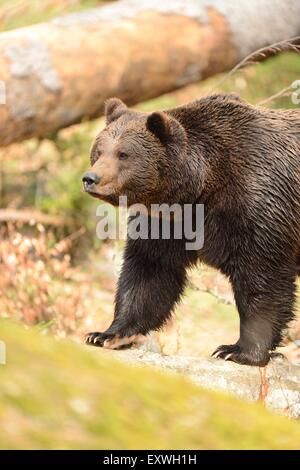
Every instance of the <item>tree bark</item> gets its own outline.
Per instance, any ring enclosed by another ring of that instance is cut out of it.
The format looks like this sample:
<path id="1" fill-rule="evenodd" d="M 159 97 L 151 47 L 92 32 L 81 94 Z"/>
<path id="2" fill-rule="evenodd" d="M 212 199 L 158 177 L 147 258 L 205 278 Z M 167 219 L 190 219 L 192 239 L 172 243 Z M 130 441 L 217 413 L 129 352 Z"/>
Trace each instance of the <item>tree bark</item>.
<path id="1" fill-rule="evenodd" d="M 104 101 L 111 96 L 118 96 L 130 105 L 149 99 L 212 75 L 229 69 L 249 53 L 260 47 L 300 34 L 300 2 L 296 0 L 249 0 L 217 0 L 122 0 L 103 7 L 59 18 L 46 23 L 0 34 L 0 99 L 0 142 L 2 146 L 34 136 L 42 137 L 68 125 L 102 115 Z"/>

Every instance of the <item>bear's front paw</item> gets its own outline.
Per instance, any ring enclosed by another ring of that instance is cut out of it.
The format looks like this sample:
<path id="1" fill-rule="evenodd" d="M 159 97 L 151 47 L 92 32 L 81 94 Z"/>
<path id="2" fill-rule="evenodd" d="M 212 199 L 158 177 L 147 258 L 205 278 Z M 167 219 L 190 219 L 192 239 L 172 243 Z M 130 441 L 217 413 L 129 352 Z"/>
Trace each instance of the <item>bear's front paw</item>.
<path id="1" fill-rule="evenodd" d="M 104 334 L 106 333 L 96 332 L 90 332 L 85 336 L 85 340 L 84 340 L 86 344 L 102 347 L 104 346 L 104 342 L 108 339 L 109 335 Z"/>
<path id="2" fill-rule="evenodd" d="M 222 345 L 217 348 L 212 355 L 212 357 L 231 361 L 244 365 L 248 365 L 264 367 L 268 364 L 270 358 L 270 354 L 268 351 L 264 351 L 257 349 L 250 351 L 245 349 L 238 343 L 231 345 Z"/>
<path id="3" fill-rule="evenodd" d="M 131 347 L 134 344 L 139 344 L 144 341 L 144 337 L 141 335 L 122 336 L 118 335 L 114 335 L 103 333 L 97 332 L 93 332 L 87 334 L 85 338 L 85 343 L 88 344 L 109 349 L 122 349 Z"/>

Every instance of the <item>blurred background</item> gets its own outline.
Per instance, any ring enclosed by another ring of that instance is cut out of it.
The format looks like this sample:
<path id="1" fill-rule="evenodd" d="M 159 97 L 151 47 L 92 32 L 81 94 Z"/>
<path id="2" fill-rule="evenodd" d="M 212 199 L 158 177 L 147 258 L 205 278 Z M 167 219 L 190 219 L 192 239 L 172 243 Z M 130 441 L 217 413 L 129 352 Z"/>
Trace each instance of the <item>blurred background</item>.
<path id="1" fill-rule="evenodd" d="M 208 397 L 199 402 L 190 386 L 145 374 L 139 382 L 138 393 L 133 385 L 136 379 L 133 372 L 120 373 L 122 388 L 116 396 L 117 405 L 110 402 L 110 389 L 118 390 L 120 383 L 109 373 L 100 353 L 96 360 L 83 351 L 70 351 L 68 346 L 43 345 L 41 340 L 20 340 L 20 329 L 17 340 L 10 320 L 32 327 L 47 338 L 68 338 L 80 344 L 86 331 L 104 330 L 112 320 L 114 294 L 121 261 L 123 241 L 102 241 L 96 238 L 96 208 L 99 203 L 82 192 L 81 176 L 89 168 L 89 151 L 94 138 L 104 125 L 103 104 L 108 97 L 117 96 L 138 110 L 149 111 L 174 107 L 218 91 L 235 92 L 252 104 L 274 108 L 292 108 L 298 106 L 292 99 L 293 85 L 300 77 L 300 57 L 296 41 L 287 40 L 300 34 L 300 5 L 296 0 L 255 2 L 246 0 L 235 2 L 191 0 L 148 1 L 52 0 L 0 0 L 0 79 L 5 85 L 5 102 L 0 103 L 0 317 L 5 319 L 0 333 L 11 346 L 10 362 L 14 360 L 15 369 L 1 368 L 8 382 L 2 382 L 4 401 L 0 401 L 0 418 L 6 435 L 0 447 L 22 448 L 85 447 L 131 448 L 149 446 L 228 448 L 233 447 L 293 445 L 274 438 L 271 429 L 280 436 L 293 436 L 295 447 L 299 441 L 296 435 L 275 423 L 253 435 L 249 441 L 241 439 L 241 422 L 218 421 L 218 416 L 239 416 L 231 402 Z M 220 344 L 235 342 L 239 332 L 239 321 L 229 283 L 220 273 L 202 265 L 190 272 L 186 294 L 175 312 L 174 319 L 162 332 L 152 334 L 156 351 L 166 355 L 206 357 Z M 282 351 L 291 363 L 300 365 L 300 307 L 298 295 L 296 320 L 291 326 L 284 341 Z M 213 410 L 210 424 L 203 424 L 201 434 L 192 433 L 196 417 L 192 408 L 189 416 L 184 415 L 189 394 L 194 394 L 197 419 L 206 419 L 201 410 Z M 74 363 L 84 378 L 73 391 Z M 141 414 L 146 424 L 142 432 L 131 415 Z M 95 383 L 91 378 L 97 368 L 108 379 Z M 252 423 L 260 423 L 260 417 L 249 411 L 248 431 Z M 170 410 L 176 410 L 177 428 L 170 417 Z M 97 410 L 100 422 L 94 423 L 94 405 Z M 112 409 L 118 415 L 117 425 L 111 413 Z M 22 373 L 29 366 L 30 378 Z M 220 434 L 212 432 L 217 422 Z M 181 395 L 170 397 L 177 388 Z M 60 429 L 59 414 L 65 425 Z M 65 368 L 58 372 L 58 364 Z"/>

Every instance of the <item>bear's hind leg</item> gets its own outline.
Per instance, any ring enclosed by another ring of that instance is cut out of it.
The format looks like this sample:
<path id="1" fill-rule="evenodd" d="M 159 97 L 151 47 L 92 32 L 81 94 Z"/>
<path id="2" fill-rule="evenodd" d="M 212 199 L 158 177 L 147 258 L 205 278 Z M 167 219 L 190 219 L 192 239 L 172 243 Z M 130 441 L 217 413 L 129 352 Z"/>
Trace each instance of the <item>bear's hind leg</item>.
<path id="1" fill-rule="evenodd" d="M 239 312 L 240 320 L 240 337 L 236 344 L 230 345 L 223 345 L 217 348 L 213 354 L 214 357 L 230 360 L 242 364 L 259 366 L 263 367 L 269 362 L 270 356 L 270 352 L 278 346 L 282 338 L 283 331 L 293 318 L 293 308 L 295 297 L 295 272 L 290 272 L 288 269 L 283 272 L 276 272 L 266 278 L 255 279 L 255 283 L 248 280 L 247 281 L 239 279 L 233 282 L 236 304 Z"/>

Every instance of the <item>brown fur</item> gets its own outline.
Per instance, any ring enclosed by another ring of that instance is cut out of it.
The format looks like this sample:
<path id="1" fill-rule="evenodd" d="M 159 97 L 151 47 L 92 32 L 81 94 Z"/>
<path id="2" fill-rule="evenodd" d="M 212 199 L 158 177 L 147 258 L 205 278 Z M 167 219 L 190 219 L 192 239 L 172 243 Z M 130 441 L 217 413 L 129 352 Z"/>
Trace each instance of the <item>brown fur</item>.
<path id="1" fill-rule="evenodd" d="M 107 332 L 90 334 L 89 341 L 99 345 L 117 335 L 121 337 L 142 334 L 161 327 L 167 320 L 184 289 L 187 268 L 200 260 L 218 269 L 229 278 L 232 284 L 241 323 L 239 341 L 234 345 L 221 346 L 216 352 L 217 356 L 245 364 L 264 365 L 269 361 L 269 354 L 280 342 L 284 329 L 292 318 L 295 294 L 295 282 L 300 256 L 300 110 L 268 110 L 251 106 L 234 95 L 212 95 L 187 105 L 162 112 L 140 113 L 129 109 L 118 99 L 109 100 L 106 107 L 108 125 L 97 137 L 91 152 L 92 170 L 101 180 L 95 185 L 86 184 L 86 189 L 93 195 L 117 205 L 119 195 L 127 194 L 130 204 L 141 203 L 149 207 L 151 203 L 203 203 L 205 207 L 205 239 L 203 248 L 196 252 L 186 252 L 184 240 L 132 240 L 128 238 L 116 299 L 115 319 Z"/>

